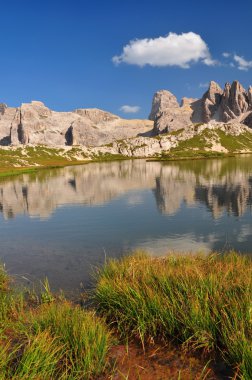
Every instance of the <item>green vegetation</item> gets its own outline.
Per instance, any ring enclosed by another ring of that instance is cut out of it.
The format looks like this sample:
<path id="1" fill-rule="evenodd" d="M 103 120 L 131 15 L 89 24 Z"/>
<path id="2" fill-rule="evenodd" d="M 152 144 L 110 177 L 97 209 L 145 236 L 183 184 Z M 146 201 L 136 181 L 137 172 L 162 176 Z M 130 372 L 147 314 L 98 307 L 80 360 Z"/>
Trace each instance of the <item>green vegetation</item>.
<path id="1" fill-rule="evenodd" d="M 198 131 L 199 127 L 203 125 L 204 123 L 199 122 L 201 123 L 196 123 L 193 125 L 194 131 Z"/>
<path id="2" fill-rule="evenodd" d="M 169 152 L 165 153 L 165 152 L 158 158 L 154 159 L 150 159 L 150 161 L 166 161 L 187 160 L 205 159 L 209 158 L 223 158 L 232 155 L 226 153 L 210 151 L 200 150 L 195 151 L 193 150 L 184 151 L 182 150 L 176 150 L 174 149 Z"/>
<path id="3" fill-rule="evenodd" d="M 62 295 L 57 297 L 51 293 L 48 282 L 46 279 L 40 294 L 17 292 L 10 286 L 10 279 L 0 266 L 0 380 L 34 379 L 57 380 L 103 379 L 112 378 L 118 363 L 111 361 L 110 352 L 115 340 L 110 331 L 117 331 L 120 337 L 130 342 L 134 339 L 141 342 L 144 349 L 152 342 L 168 347 L 171 341 L 175 341 L 187 351 L 206 353 L 202 374 L 208 373 L 209 361 L 220 354 L 236 374 L 236 379 L 248 380 L 252 378 L 252 258 L 231 253 L 223 255 L 214 254 L 210 255 L 170 254 L 161 258 L 152 258 L 142 252 L 119 260 L 111 260 L 98 271 L 97 287 L 94 291 L 93 300 L 97 311 L 84 309 L 65 300 Z M 192 369 L 189 362 L 188 371 Z"/>
<path id="4" fill-rule="evenodd" d="M 100 152 L 96 155 L 93 155 L 92 159 L 87 157 L 81 148 L 73 146 L 71 149 L 66 150 L 62 149 L 50 148 L 43 146 L 37 146 L 35 147 L 31 147 L 19 148 L 11 150 L 7 149 L 0 149 L 0 177 L 10 176 L 19 174 L 36 172 L 41 169 L 56 168 L 73 165 L 78 165 L 90 162 L 110 161 L 117 160 L 127 159 L 129 158 L 119 154 L 113 154 Z"/>
<path id="5" fill-rule="evenodd" d="M 68 165 L 77 165 L 87 162 L 87 158 L 82 150 L 78 147 L 74 147 L 69 150 L 50 148 L 43 146 L 38 146 L 34 147 L 29 147 L 13 149 L 13 150 L 0 148 L 0 177 L 14 175 L 21 173 L 33 172 L 39 169 L 44 168 L 49 168 L 60 167 Z"/>
<path id="6" fill-rule="evenodd" d="M 225 361 L 237 369 L 237 378 L 248 380 L 252 378 L 252 258 L 231 253 L 223 256 L 215 254 L 209 256 L 193 255 L 169 255 L 163 258 L 150 258 L 144 254 L 140 254 L 122 259 L 120 261 L 112 260 L 100 271 L 95 297 L 100 312 L 124 335 L 138 337 L 144 346 L 149 339 L 167 342 L 172 338 L 189 348 L 217 354 L 221 353 Z"/>
<path id="7" fill-rule="evenodd" d="M 233 152 L 244 150 L 248 150 L 252 151 L 252 134 L 249 132 L 245 132 L 242 134 L 238 136 L 228 135 L 224 132 L 220 130 L 217 130 L 216 133 L 218 134 L 220 141 L 221 145 L 228 150 L 228 151 Z"/>
<path id="8" fill-rule="evenodd" d="M 180 129 L 173 131 L 172 130 L 169 134 L 173 136 L 177 136 L 181 134 L 183 131 L 184 133 L 184 128 L 180 128 Z"/>
<path id="9" fill-rule="evenodd" d="M 159 140 L 161 140 L 162 137 L 169 136 L 177 136 L 184 132 L 185 129 L 184 128 L 180 128 L 180 129 L 164 133 L 163 133 L 159 135 L 154 136 L 153 138 Z"/>
<path id="10" fill-rule="evenodd" d="M 211 141 L 213 137 L 213 133 L 209 130 L 205 129 L 203 132 L 189 139 L 179 141 L 178 146 L 174 148 L 171 148 L 168 152 L 163 152 L 161 156 L 158 160 L 165 161 L 174 160 L 191 159 L 214 158 L 221 158 L 227 155 L 223 154 L 225 153 L 210 150 L 212 146 Z M 174 135 L 178 135 L 183 132 L 183 129 L 169 133 Z M 197 129 L 201 124 L 193 126 Z"/>
<path id="11" fill-rule="evenodd" d="M 233 155 L 242 151 L 252 152 L 252 134 L 248 132 L 243 133 L 238 136 L 227 134 L 223 131 L 219 129 L 214 130 L 205 129 L 200 133 L 187 140 L 179 141 L 178 146 L 174 148 L 172 148 L 167 152 L 163 152 L 161 156 L 158 160 L 173 160 L 190 159 L 213 158 L 221 158 Z M 228 151 L 225 152 L 214 151 L 214 143 L 218 144 Z M 194 129 L 197 130 L 201 124 L 194 125 Z"/>
<path id="12" fill-rule="evenodd" d="M 0 331 L 1 335 L 0 344 L 0 380 L 7 380 L 28 380 L 32 379 L 36 380 L 93 379 L 107 371 L 108 361 L 107 355 L 111 344 L 111 337 L 103 320 L 97 317 L 93 311 L 86 311 L 62 299 L 57 299 L 51 294 L 48 282 L 45 282 L 43 291 L 39 297 L 31 294 L 27 297 L 22 294 L 15 294 L 9 286 L 9 279 L 1 267 L 0 272 Z"/>
<path id="13" fill-rule="evenodd" d="M 95 155 L 93 155 L 92 162 L 98 162 L 109 161 L 126 160 L 131 158 L 124 156 L 120 154 L 113 154 L 106 152 L 108 153 L 104 153 L 100 151 L 99 154 Z"/>
<path id="14" fill-rule="evenodd" d="M 109 161 L 130 159 L 133 157 L 127 157 L 121 154 L 115 154 L 96 149 L 94 154 L 91 150 L 88 155 L 80 146 L 73 146 L 68 149 L 58 148 L 53 148 L 38 145 L 34 147 L 29 146 L 10 149 L 0 148 L 0 177 L 36 171 L 42 168 L 54 168 L 72 165 L 79 165 L 84 163 L 93 162 Z M 220 129 L 213 130 L 206 128 L 200 133 L 188 139 L 178 141 L 177 147 L 173 148 L 166 152 L 162 153 L 161 158 L 159 155 L 153 156 L 153 160 L 163 160 L 161 161 L 171 160 L 213 158 L 220 158 L 242 152 L 252 152 L 252 134 L 246 131 L 238 136 L 226 133 Z M 147 144 L 143 143 L 137 146 L 129 144 L 124 140 L 118 140 L 117 145 L 122 149 L 131 150 L 132 155 L 138 149 L 145 147 Z M 161 140 L 166 136 L 181 136 L 185 131 L 182 127 L 181 129 L 153 137 L 155 139 Z M 194 131 L 198 130 L 201 124 L 194 124 Z M 110 149 L 114 143 L 110 143 L 103 146 Z M 218 151 L 221 146 L 225 152 Z"/>

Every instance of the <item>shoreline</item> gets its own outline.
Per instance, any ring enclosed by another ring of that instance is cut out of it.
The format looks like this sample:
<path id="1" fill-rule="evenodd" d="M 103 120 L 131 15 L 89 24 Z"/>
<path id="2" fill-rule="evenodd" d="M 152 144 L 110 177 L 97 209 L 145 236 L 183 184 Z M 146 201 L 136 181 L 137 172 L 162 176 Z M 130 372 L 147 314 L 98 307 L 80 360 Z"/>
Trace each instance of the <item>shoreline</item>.
<path id="1" fill-rule="evenodd" d="M 72 303 L 61 294 L 52 293 L 47 278 L 42 282 L 40 291 L 23 290 L 9 284 L 13 281 L 0 266 L 0 323 L 2 330 L 2 339 L 0 343 L 0 351 L 7 347 L 4 365 L 0 360 L 0 369 L 1 379 L 7 380 L 15 374 L 15 379 L 30 378 L 93 379 L 124 378 L 129 372 L 138 379 L 165 378 L 177 379 L 182 378 L 201 378 L 215 380 L 234 378 L 249 378 L 252 374 L 250 345 L 252 337 L 248 328 L 250 313 L 252 261 L 251 257 L 230 252 L 222 255 L 215 253 L 209 255 L 169 253 L 159 258 L 138 252 L 120 259 L 110 259 L 97 272 L 95 289 L 85 298 Z M 65 360 L 71 360 L 65 369 L 64 364 Z M 33 368 L 33 356 L 38 364 Z M 38 349 L 41 353 L 38 357 L 34 356 Z M 229 317 L 234 321 L 230 325 Z M 35 371 L 37 377 L 32 377 Z M 235 285 L 232 278 L 236 278 Z"/>
<path id="2" fill-rule="evenodd" d="M 202 152 L 198 154 L 196 152 L 192 154 L 182 155 L 180 151 L 178 155 L 174 154 L 169 155 L 169 154 L 159 157 L 131 157 L 115 155 L 106 155 L 92 159 L 78 160 L 66 160 L 59 162 L 55 161 L 55 157 L 50 161 L 49 159 L 47 163 L 38 165 L 22 166 L 17 167 L 13 166 L 7 166 L 1 168 L 1 158 L 0 161 L 0 179 L 3 178 L 15 176 L 22 174 L 36 173 L 41 170 L 54 169 L 58 169 L 70 166 L 87 165 L 85 164 L 96 163 L 112 162 L 128 160 L 136 160 L 141 159 L 147 162 L 163 162 L 184 161 L 188 161 L 214 159 L 219 159 L 236 157 L 240 155 L 252 154 L 252 152 L 231 152 L 227 153 L 213 152 Z"/>

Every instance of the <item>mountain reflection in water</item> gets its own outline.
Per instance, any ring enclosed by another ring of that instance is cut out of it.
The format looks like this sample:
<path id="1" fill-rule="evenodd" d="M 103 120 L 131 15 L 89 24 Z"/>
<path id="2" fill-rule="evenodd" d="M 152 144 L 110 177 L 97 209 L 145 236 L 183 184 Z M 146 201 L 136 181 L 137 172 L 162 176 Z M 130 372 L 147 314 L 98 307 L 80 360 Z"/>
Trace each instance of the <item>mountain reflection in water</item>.
<path id="1" fill-rule="evenodd" d="M 73 289 L 78 287 L 80 282 L 87 284 L 90 274 L 90 266 L 102 262 L 105 256 L 119 256 L 132 249 L 144 248 L 155 254 L 162 254 L 172 249 L 180 251 L 222 249 L 234 248 L 242 252 L 252 251 L 251 225 L 252 179 L 252 156 L 241 156 L 233 158 L 162 163 L 140 160 L 99 163 L 40 171 L 2 180 L 0 184 L 0 212 L 3 216 L 0 222 L 1 245 L 0 256 L 11 272 L 27 275 L 37 279 L 47 275 L 55 288 Z"/>

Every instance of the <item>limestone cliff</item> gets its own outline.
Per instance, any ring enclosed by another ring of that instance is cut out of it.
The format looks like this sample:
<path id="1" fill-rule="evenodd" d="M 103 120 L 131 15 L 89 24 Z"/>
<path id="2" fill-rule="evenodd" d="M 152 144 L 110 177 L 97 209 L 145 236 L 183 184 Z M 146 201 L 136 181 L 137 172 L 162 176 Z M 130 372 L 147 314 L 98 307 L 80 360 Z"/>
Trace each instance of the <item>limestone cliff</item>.
<path id="1" fill-rule="evenodd" d="M 156 134 L 169 132 L 180 129 L 183 125 L 184 128 L 189 126 L 193 123 L 207 123 L 213 120 L 220 122 L 227 122 L 234 121 L 243 123 L 252 128 L 252 86 L 246 91 L 238 81 L 234 81 L 231 85 L 227 82 L 223 90 L 216 82 L 211 81 L 208 89 L 201 99 L 191 99 L 183 98 L 180 108 L 175 96 L 166 90 L 159 91 L 154 95 L 150 119 L 154 121 L 154 131 Z"/>
<path id="2" fill-rule="evenodd" d="M 223 90 L 216 82 L 211 81 L 208 89 L 201 99 L 183 98 L 180 105 L 172 92 L 164 90 L 158 91 L 154 96 L 149 120 L 127 120 L 105 111 L 97 109 L 77 109 L 71 112 L 58 112 L 51 110 L 41 102 L 37 101 L 27 102 L 16 108 L 8 107 L 5 103 L 0 103 L 0 146 L 9 146 L 44 145 L 54 147 L 73 146 L 92 147 L 95 151 L 99 151 L 98 147 L 102 147 L 102 151 L 109 151 L 108 146 L 113 148 L 112 154 L 121 154 L 129 156 L 142 156 L 146 157 L 166 151 L 174 147 L 174 136 L 168 138 L 161 141 L 149 138 L 157 135 L 184 130 L 184 136 L 191 136 L 194 130 L 195 124 L 204 124 L 204 128 L 211 128 L 212 123 L 220 123 L 213 128 L 225 128 L 225 133 L 236 129 L 237 124 L 245 127 L 243 133 L 247 132 L 246 127 L 252 128 L 252 86 L 246 91 L 238 81 L 234 81 L 231 86 L 228 82 Z M 223 124 L 228 123 L 228 130 Z M 120 143 L 123 139 L 127 142 Z"/>
<path id="3" fill-rule="evenodd" d="M 153 127 L 153 122 L 148 120 L 126 120 L 107 112 L 97 109 L 78 109 L 72 112 L 59 112 L 53 111 L 46 107 L 42 102 L 36 101 L 29 103 L 25 103 L 17 108 L 8 107 L 4 104 L 0 104 L 0 145 L 23 145 L 30 144 L 34 145 L 41 144 L 51 146 L 78 145 L 93 146 L 97 146 L 113 142 L 114 140 L 118 140 L 136 136 L 141 134 L 148 135 Z"/>

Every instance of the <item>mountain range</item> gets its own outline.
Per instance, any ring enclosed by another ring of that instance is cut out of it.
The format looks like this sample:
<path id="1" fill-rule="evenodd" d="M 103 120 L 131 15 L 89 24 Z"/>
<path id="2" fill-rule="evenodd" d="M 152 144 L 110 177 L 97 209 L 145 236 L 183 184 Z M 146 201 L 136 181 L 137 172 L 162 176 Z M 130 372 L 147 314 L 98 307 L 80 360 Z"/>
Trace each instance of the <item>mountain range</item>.
<path id="1" fill-rule="evenodd" d="M 164 90 L 156 92 L 153 98 L 152 107 L 149 119 L 154 121 L 154 134 L 164 133 L 188 127 L 194 123 L 207 123 L 211 121 L 221 122 L 225 123 L 235 121 L 246 125 L 252 128 L 252 87 L 250 86 L 247 91 L 243 87 L 238 81 L 234 81 L 232 84 L 226 83 L 223 90 L 216 82 L 211 81 L 207 90 L 201 99 L 183 98 L 180 105 L 175 97 L 170 91 Z"/>
<path id="2" fill-rule="evenodd" d="M 64 152 L 73 147 L 80 149 L 76 154 L 76 159 L 86 159 L 108 155 L 120 155 L 130 157 L 157 157 L 175 150 L 201 150 L 217 152 L 252 152 L 252 86 L 247 90 L 236 80 L 231 85 L 227 83 L 223 90 L 216 82 L 211 81 L 208 89 L 201 99 L 182 98 L 180 105 L 174 95 L 166 90 L 160 90 L 154 94 L 149 120 L 133 119 L 127 120 L 108 112 L 97 109 L 77 109 L 71 112 L 58 112 L 51 110 L 38 100 L 23 104 L 19 107 L 9 107 L 3 103 L 0 104 L 0 144 L 6 149 L 11 148 L 42 145 L 55 148 L 64 148 Z M 27 153 L 22 151 L 24 160 Z M 231 137 L 228 141 L 225 136 Z"/>

